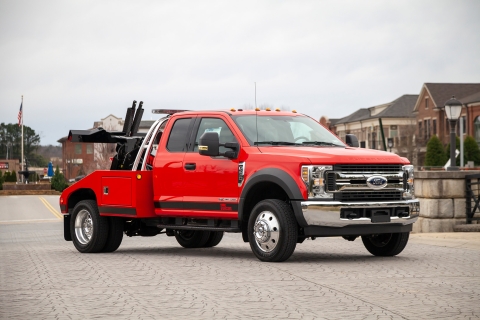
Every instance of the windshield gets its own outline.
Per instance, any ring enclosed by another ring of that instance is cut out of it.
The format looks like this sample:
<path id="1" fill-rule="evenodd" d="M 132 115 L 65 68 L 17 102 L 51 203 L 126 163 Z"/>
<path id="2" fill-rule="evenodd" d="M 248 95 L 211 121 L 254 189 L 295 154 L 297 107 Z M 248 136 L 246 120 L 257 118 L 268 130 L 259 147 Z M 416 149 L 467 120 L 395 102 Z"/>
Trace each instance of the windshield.
<path id="1" fill-rule="evenodd" d="M 305 116 L 270 116 L 262 115 L 257 117 L 253 115 L 238 116 L 236 115 L 232 117 L 247 139 L 250 145 L 299 145 L 332 146 L 345 147 L 345 145 L 334 135 L 313 119 Z"/>

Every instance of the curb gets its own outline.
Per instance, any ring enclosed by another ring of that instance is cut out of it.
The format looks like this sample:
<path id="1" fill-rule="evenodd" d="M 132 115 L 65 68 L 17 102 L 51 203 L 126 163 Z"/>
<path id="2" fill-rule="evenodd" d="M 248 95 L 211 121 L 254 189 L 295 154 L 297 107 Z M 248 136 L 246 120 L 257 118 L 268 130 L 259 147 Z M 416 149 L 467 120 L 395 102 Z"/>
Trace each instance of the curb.
<path id="1" fill-rule="evenodd" d="M 53 190 L 0 190 L 0 196 L 22 195 L 61 195 L 61 193 L 57 191 Z"/>
<path id="2" fill-rule="evenodd" d="M 462 224 L 460 225 L 455 225 L 454 227 L 454 231 L 457 232 L 480 232 L 480 224 Z"/>

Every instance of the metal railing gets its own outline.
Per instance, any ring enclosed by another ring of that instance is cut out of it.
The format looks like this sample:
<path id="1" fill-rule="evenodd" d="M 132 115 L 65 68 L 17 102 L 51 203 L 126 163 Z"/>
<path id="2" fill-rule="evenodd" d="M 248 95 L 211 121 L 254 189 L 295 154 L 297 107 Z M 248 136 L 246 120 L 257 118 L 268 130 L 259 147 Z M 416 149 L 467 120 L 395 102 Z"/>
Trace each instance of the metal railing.
<path id="1" fill-rule="evenodd" d="M 471 175 L 465 175 L 466 183 L 466 224 L 472 224 L 473 221 L 480 221 L 480 217 L 475 217 L 475 213 L 480 213 L 480 174 L 475 174 Z"/>

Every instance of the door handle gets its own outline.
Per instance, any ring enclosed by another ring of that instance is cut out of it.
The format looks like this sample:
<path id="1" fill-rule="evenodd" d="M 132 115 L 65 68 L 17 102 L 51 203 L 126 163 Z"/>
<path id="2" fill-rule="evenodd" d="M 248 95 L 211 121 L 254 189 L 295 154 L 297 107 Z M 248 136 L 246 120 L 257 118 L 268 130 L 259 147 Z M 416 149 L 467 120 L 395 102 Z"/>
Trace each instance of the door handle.
<path id="1" fill-rule="evenodd" d="M 194 163 L 186 163 L 184 167 L 187 170 L 195 170 L 196 168 L 196 164 Z"/>

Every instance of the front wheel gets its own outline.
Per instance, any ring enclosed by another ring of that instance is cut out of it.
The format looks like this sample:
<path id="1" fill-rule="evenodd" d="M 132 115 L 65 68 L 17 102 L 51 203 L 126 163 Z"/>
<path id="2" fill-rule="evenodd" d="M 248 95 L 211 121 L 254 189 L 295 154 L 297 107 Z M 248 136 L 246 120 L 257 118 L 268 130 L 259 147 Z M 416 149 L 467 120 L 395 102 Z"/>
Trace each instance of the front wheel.
<path id="1" fill-rule="evenodd" d="M 379 256 L 393 256 L 397 255 L 403 251 L 406 246 L 408 242 L 409 236 L 409 231 L 404 233 L 395 233 L 381 234 L 366 236 L 362 236 L 362 240 L 365 247 L 372 255 Z"/>
<path id="2" fill-rule="evenodd" d="M 249 219 L 248 228 L 248 236 L 251 249 L 257 258 L 262 261 L 271 262 L 279 262 L 287 260 L 293 253 L 296 246 L 298 234 L 298 226 L 291 207 L 281 200 L 273 199 L 260 201 L 253 209 Z"/>
<path id="3" fill-rule="evenodd" d="M 74 207 L 70 222 L 70 229 L 74 245 L 79 252 L 86 253 L 94 253 L 102 251 L 107 241 L 109 232 L 109 227 L 108 218 L 100 216 L 96 202 L 92 200 L 82 200 Z"/>

